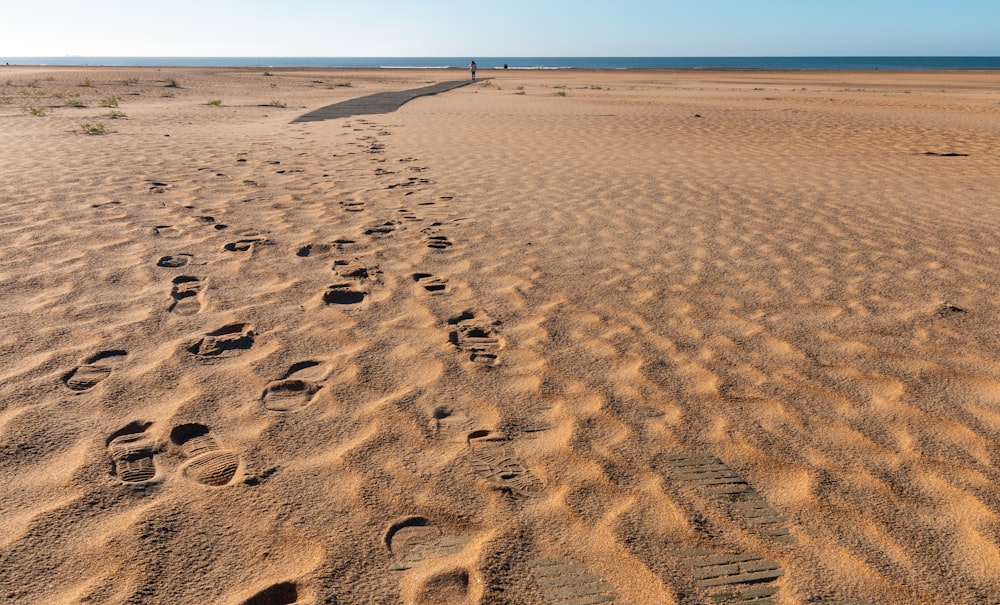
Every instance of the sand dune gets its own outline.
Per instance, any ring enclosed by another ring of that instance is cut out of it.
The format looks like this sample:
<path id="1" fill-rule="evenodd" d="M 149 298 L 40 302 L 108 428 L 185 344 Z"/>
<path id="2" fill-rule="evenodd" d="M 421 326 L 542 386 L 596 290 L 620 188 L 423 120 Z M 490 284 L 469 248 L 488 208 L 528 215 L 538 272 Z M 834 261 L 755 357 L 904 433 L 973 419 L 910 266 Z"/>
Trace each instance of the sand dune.
<path id="1" fill-rule="evenodd" d="M 998 93 L 995 75 L 975 73 L 482 72 L 485 82 L 410 102 L 395 113 L 291 124 L 301 114 L 340 100 L 465 77 L 441 71 L 132 69 L 0 67 L 0 285 L 0 600 L 12 603 L 219 603 L 227 605 L 334 603 L 738 603 L 909 604 L 1000 603 L 1000 384 L 996 210 L 1000 182 Z"/>

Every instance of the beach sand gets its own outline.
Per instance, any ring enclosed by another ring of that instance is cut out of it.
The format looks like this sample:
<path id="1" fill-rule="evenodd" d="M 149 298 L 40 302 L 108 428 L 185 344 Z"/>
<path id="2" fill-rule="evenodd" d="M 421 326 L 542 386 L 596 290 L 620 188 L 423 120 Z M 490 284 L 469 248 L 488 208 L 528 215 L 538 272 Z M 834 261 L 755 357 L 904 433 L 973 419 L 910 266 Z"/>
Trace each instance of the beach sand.
<path id="1" fill-rule="evenodd" d="M 0 602 L 16 604 L 187 604 L 256 605 L 384 603 L 582 604 L 589 603 L 1000 604 L 1000 238 L 1000 79 L 993 73 L 863 73 L 480 71 L 483 82 L 410 102 L 394 113 L 291 125 L 297 116 L 340 100 L 465 78 L 463 70 L 312 70 L 5 67 L 0 76 Z"/>

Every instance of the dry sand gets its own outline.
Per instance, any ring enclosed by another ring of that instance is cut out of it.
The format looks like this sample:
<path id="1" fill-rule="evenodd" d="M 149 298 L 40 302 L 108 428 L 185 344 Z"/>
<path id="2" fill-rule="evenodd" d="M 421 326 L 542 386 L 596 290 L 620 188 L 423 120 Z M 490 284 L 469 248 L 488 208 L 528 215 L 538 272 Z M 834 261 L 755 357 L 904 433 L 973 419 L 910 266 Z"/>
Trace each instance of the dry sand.
<path id="1" fill-rule="evenodd" d="M 488 72 L 489 81 L 412 102 L 391 114 L 291 125 L 296 116 L 339 100 L 466 77 L 459 71 L 6 68 L 0 75 L 0 602 L 41 604 L 600 603 L 961 604 L 1000 603 L 1000 213 L 1000 75 L 984 73 Z"/>

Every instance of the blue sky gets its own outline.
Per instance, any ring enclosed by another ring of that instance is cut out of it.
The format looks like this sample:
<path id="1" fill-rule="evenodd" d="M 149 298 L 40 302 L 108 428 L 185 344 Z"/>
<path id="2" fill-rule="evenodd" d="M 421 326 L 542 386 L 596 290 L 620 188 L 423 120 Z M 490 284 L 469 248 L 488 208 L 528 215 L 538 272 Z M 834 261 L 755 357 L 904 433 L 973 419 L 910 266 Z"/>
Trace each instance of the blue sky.
<path id="1" fill-rule="evenodd" d="M 592 2 L 576 0 L 481 2 L 446 0 L 127 0 L 20 0 L 7 3 L 2 12 L 4 31 L 0 39 L 0 56 L 462 56 L 707 56 L 1000 55 L 1000 0 L 701 0 L 620 0 L 616 2 Z"/>

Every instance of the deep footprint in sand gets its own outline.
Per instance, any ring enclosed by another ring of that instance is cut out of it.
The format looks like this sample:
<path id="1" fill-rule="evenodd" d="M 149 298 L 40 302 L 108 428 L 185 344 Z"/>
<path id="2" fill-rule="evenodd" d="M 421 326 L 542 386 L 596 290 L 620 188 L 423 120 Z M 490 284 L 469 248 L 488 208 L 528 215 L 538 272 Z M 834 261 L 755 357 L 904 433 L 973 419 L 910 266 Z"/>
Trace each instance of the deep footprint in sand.
<path id="1" fill-rule="evenodd" d="M 462 314 L 448 319 L 448 324 L 454 327 L 449 334 L 449 340 L 455 347 L 469 356 L 469 360 L 481 366 L 491 367 L 499 364 L 499 352 L 503 346 L 503 342 L 491 331 L 501 322 L 491 320 L 482 313 L 477 313 L 467 309 Z"/>
<path id="2" fill-rule="evenodd" d="M 268 243 L 265 238 L 248 238 L 229 243 L 224 245 L 224 250 L 230 252 L 253 252 L 257 246 Z"/>
<path id="3" fill-rule="evenodd" d="M 108 452 L 114 464 L 114 475 L 121 481 L 125 483 L 139 483 L 148 482 L 156 477 L 156 468 L 153 457 L 156 446 L 155 440 L 145 432 L 151 424 L 134 422 L 128 425 L 114 434 L 108 441 L 107 446 Z"/>
<path id="4" fill-rule="evenodd" d="M 328 287 L 322 298 L 324 303 L 328 305 L 355 305 L 363 302 L 367 294 L 363 291 L 356 289 L 352 284 L 344 283 L 334 284 Z"/>
<path id="5" fill-rule="evenodd" d="M 418 516 L 410 516 L 394 523 L 387 529 L 384 541 L 395 562 L 392 569 L 398 571 L 408 569 L 420 562 L 429 559 L 449 556 L 461 552 L 471 539 L 469 536 L 453 535 L 445 535 L 425 518 Z"/>
<path id="6" fill-rule="evenodd" d="M 232 481 L 239 467 L 239 458 L 235 452 L 222 448 L 207 426 L 197 423 L 178 425 L 171 431 L 170 440 L 179 449 L 181 454 L 187 461 L 181 468 L 182 475 L 203 485 L 216 487 L 225 486 Z"/>
<path id="7" fill-rule="evenodd" d="M 437 294 L 445 292 L 448 290 L 448 280 L 443 278 L 437 277 L 428 273 L 415 273 L 411 275 L 413 280 L 427 291 L 433 294 Z"/>
<path id="8" fill-rule="evenodd" d="M 192 255 L 188 254 L 179 254 L 177 255 L 170 255 L 161 257 L 157 262 L 157 266 L 167 268 L 179 268 L 188 265 L 193 259 Z"/>
<path id="9" fill-rule="evenodd" d="M 172 238 L 180 237 L 183 233 L 182 229 L 169 225 L 162 225 L 153 227 L 153 234 L 159 237 Z"/>
<path id="10" fill-rule="evenodd" d="M 199 313 L 202 308 L 201 294 L 204 288 L 204 282 L 202 278 L 191 276 L 177 276 L 172 282 L 171 298 L 174 300 L 167 311 L 181 315 L 193 315 Z"/>
<path id="11" fill-rule="evenodd" d="M 342 278 L 355 280 L 360 283 L 365 283 L 380 284 L 382 280 L 382 272 L 377 265 L 371 265 L 362 263 L 358 258 L 353 260 L 336 260 L 332 268 L 335 274 Z"/>
<path id="12" fill-rule="evenodd" d="M 446 250 L 453 245 L 449 238 L 445 236 L 436 234 L 429 234 L 425 241 L 427 247 L 438 250 Z"/>
<path id="13" fill-rule="evenodd" d="M 254 333 L 253 326 L 249 324 L 237 323 L 228 325 L 208 333 L 202 338 L 186 349 L 191 353 L 202 358 L 213 358 L 235 356 L 251 348 L 254 342 Z"/>
<path id="14" fill-rule="evenodd" d="M 303 409 L 311 403 L 314 396 L 322 387 L 318 382 L 324 379 L 329 371 L 318 361 L 304 361 L 292 365 L 286 373 L 279 379 L 268 384 L 261 397 L 264 407 L 269 410 L 281 412 L 289 412 Z"/>
<path id="15" fill-rule="evenodd" d="M 86 359 L 82 365 L 75 368 L 63 376 L 63 382 L 70 390 L 81 392 L 89 390 L 107 378 L 128 353 L 123 350 L 110 350 L 100 352 Z"/>

